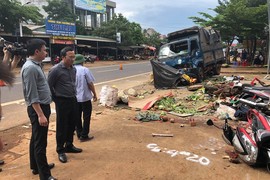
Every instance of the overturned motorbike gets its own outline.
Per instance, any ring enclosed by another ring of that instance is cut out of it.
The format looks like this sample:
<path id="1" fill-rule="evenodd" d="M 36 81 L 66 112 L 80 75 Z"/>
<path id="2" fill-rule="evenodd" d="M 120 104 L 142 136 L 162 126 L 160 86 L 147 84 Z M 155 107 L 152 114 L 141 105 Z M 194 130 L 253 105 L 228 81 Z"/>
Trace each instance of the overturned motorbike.
<path id="1" fill-rule="evenodd" d="M 222 136 L 224 140 L 227 144 L 232 145 L 239 156 L 239 158 L 249 165 L 253 166 L 258 165 L 266 165 L 268 172 L 270 172 L 270 118 L 264 113 L 256 108 L 259 107 L 264 109 L 270 105 L 267 103 L 261 102 L 257 103 L 247 99 L 243 99 L 239 99 L 240 102 L 248 104 L 251 108 L 248 110 L 247 117 L 248 122 L 247 127 L 243 127 L 239 126 L 234 131 L 228 123 L 229 116 L 226 117 L 224 126 L 221 128 L 215 125 L 212 120 L 208 120 L 207 123 L 209 126 L 213 125 L 223 130 L 223 134 Z"/>

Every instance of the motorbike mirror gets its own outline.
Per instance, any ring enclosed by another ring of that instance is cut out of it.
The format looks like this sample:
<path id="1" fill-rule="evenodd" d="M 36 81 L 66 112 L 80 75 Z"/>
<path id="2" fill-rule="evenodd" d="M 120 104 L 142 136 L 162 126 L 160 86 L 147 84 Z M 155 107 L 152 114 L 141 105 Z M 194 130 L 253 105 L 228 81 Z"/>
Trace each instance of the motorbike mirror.
<path id="1" fill-rule="evenodd" d="M 210 119 L 207 121 L 207 125 L 210 126 L 214 125 L 213 121 Z"/>

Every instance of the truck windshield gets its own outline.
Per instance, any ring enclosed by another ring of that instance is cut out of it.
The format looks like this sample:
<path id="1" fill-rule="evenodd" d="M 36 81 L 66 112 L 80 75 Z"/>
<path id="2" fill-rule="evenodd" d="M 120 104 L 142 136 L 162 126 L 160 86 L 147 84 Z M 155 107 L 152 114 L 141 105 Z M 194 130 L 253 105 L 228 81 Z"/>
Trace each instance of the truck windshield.
<path id="1" fill-rule="evenodd" d="M 159 57 L 161 58 L 165 58 L 174 56 L 179 55 L 187 55 L 188 53 L 188 41 L 178 41 L 176 42 L 175 42 L 163 45 L 160 49 L 159 53 Z"/>

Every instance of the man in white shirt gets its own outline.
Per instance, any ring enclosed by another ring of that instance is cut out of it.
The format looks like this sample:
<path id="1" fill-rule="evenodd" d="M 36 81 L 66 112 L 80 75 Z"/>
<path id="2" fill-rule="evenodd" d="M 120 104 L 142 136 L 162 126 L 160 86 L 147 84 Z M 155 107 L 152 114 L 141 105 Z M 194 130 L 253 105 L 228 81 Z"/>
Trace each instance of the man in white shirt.
<path id="1" fill-rule="evenodd" d="M 76 131 L 77 135 L 81 142 L 92 140 L 95 137 L 89 135 L 90 131 L 90 124 L 92 109 L 92 105 L 91 101 L 93 98 L 93 101 L 97 101 L 97 97 L 94 85 L 93 83 L 95 80 L 90 70 L 87 68 L 83 66 L 83 62 L 86 60 L 83 55 L 79 54 L 76 54 L 76 57 L 74 63 L 76 70 L 76 89 L 77 93 L 76 97 L 78 102 L 78 119 L 76 125 Z M 82 113 L 83 115 L 83 124 L 82 121 Z"/>

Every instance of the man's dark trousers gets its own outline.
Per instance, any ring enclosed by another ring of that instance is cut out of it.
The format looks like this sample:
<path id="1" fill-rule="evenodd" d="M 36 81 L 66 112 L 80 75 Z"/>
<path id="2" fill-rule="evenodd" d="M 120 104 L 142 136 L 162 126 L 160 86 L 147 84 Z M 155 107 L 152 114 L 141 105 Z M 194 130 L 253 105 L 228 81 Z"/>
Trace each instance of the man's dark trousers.
<path id="1" fill-rule="evenodd" d="M 90 122 L 92 110 L 92 104 L 90 99 L 89 101 L 83 102 L 78 102 L 78 119 L 76 127 L 77 136 L 80 137 L 87 137 L 89 133 L 90 127 Z M 83 114 L 83 127 L 82 124 L 82 112 Z"/>
<path id="2" fill-rule="evenodd" d="M 38 118 L 38 116 L 32 106 L 28 106 L 27 111 L 31 122 L 32 128 L 32 134 L 30 144 L 30 168 L 33 169 L 38 170 L 40 179 L 43 180 L 48 179 L 51 175 L 50 169 L 48 165 L 46 154 L 47 141 L 48 127 L 49 126 L 40 126 Z M 48 121 L 51 113 L 50 105 L 44 105 L 40 104 L 41 108 Z"/>
<path id="3" fill-rule="evenodd" d="M 76 97 L 72 98 L 68 98 L 56 97 L 54 99 L 56 110 L 57 117 L 56 120 L 57 121 L 56 128 L 56 134 L 57 148 L 56 150 L 58 154 L 61 153 L 65 153 L 65 147 L 68 147 L 73 146 L 73 136 L 75 128 L 75 124 L 77 117 L 77 102 Z"/>

